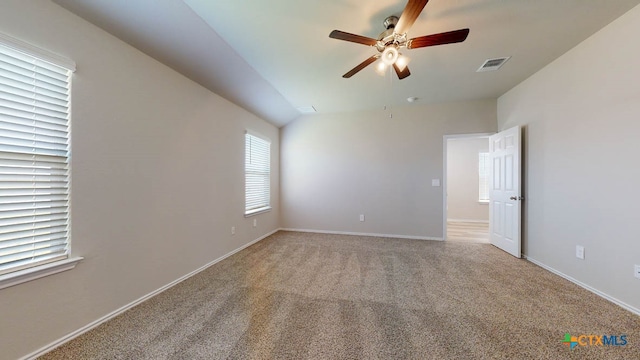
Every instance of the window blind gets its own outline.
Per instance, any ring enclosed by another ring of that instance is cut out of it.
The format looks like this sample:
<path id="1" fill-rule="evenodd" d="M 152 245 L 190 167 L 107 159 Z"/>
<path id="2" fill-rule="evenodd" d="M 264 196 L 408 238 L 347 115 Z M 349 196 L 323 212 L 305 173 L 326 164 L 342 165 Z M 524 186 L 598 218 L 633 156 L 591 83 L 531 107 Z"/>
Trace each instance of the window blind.
<path id="1" fill-rule="evenodd" d="M 249 214 L 270 208 L 270 142 L 247 132 L 245 135 L 245 214 Z"/>
<path id="2" fill-rule="evenodd" d="M 490 162 L 489 153 L 479 153 L 479 201 L 484 202 L 489 202 L 489 170 Z"/>
<path id="3" fill-rule="evenodd" d="M 69 250 L 69 208 L 69 136 L 70 70 L 51 63 L 4 45 L 0 44 L 0 275 L 67 258 Z"/>

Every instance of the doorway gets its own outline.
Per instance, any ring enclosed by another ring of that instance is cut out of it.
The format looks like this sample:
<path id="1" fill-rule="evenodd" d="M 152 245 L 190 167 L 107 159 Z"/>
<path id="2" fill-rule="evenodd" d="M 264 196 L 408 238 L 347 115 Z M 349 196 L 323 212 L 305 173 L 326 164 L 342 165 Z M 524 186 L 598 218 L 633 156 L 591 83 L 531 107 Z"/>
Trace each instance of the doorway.
<path id="1" fill-rule="evenodd" d="M 489 134 L 466 134 L 464 135 L 448 135 L 444 137 L 444 171 L 443 208 L 444 240 L 448 241 L 478 243 L 489 243 L 489 191 L 488 187 L 489 165 L 488 153 L 489 149 Z"/>

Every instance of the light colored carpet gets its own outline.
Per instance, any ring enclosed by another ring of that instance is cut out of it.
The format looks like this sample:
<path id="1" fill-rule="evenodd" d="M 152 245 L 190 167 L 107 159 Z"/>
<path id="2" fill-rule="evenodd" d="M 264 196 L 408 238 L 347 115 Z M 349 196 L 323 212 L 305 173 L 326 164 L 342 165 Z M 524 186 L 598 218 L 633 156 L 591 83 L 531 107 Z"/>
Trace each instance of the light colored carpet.
<path id="1" fill-rule="evenodd" d="M 42 357 L 46 359 L 565 359 L 640 359 L 640 317 L 616 306 L 581 288 L 524 260 L 518 260 L 488 244 L 457 243 L 287 232 L 279 232 L 200 273 Z M 627 346 L 579 346 L 572 350 L 561 341 L 566 334 L 627 335 Z"/>

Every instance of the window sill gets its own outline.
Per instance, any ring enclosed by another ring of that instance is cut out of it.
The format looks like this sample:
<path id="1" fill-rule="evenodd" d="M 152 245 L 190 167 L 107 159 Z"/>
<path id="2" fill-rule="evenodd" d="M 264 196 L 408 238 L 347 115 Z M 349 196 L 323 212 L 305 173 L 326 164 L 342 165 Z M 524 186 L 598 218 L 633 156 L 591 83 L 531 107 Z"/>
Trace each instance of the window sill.
<path id="1" fill-rule="evenodd" d="M 245 218 L 271 211 L 273 209 L 269 206 L 265 207 L 264 207 L 256 209 L 246 212 L 244 216 Z"/>
<path id="2" fill-rule="evenodd" d="M 26 282 L 72 269 L 83 259 L 81 256 L 67 259 L 46 264 L 6 274 L 0 276 L 0 289 L 6 288 Z"/>
<path id="3" fill-rule="evenodd" d="M 487 200 L 481 201 L 483 200 L 477 202 L 482 205 L 488 205 L 489 203 L 489 201 Z"/>

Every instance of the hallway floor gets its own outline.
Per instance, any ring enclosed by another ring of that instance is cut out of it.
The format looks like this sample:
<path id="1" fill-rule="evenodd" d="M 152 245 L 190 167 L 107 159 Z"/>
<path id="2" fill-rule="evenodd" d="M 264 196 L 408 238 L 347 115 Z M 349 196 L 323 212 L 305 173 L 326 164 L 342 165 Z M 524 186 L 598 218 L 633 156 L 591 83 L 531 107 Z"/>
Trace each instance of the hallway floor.
<path id="1" fill-rule="evenodd" d="M 482 243 L 489 243 L 489 224 L 487 223 L 468 222 L 448 221 L 447 224 L 447 241 Z"/>

